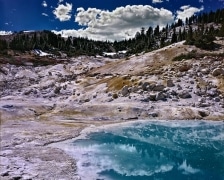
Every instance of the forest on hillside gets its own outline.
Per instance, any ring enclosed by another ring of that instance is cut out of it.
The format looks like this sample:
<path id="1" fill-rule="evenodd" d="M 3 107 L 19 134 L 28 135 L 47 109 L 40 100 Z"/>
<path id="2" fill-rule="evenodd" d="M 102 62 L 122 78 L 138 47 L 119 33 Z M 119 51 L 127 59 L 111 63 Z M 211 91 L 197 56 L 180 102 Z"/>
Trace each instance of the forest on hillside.
<path id="1" fill-rule="evenodd" d="M 105 52 L 117 52 L 123 50 L 127 50 L 128 54 L 137 54 L 144 51 L 147 52 L 181 41 L 186 40 L 186 44 L 193 45 L 203 49 L 212 50 L 217 47 L 214 42 L 216 36 L 224 37 L 224 9 L 218 9 L 217 11 L 195 15 L 185 19 L 185 21 L 179 20 L 170 25 L 167 24 L 165 28 L 158 25 L 154 28 L 150 26 L 146 29 L 140 26 L 140 31 L 136 33 L 134 38 L 127 39 L 120 41 L 108 42 L 110 41 L 97 41 L 81 37 L 73 37 L 63 38 L 60 34 L 57 35 L 50 31 L 46 30 L 34 32 L 18 32 L 13 34 L 8 37 L 0 36 L 0 53 L 7 55 L 7 50 L 10 49 L 24 52 L 35 49 L 39 49 L 45 51 L 49 51 L 54 54 L 56 54 L 60 51 L 67 53 L 68 56 L 89 55 L 101 55 Z"/>

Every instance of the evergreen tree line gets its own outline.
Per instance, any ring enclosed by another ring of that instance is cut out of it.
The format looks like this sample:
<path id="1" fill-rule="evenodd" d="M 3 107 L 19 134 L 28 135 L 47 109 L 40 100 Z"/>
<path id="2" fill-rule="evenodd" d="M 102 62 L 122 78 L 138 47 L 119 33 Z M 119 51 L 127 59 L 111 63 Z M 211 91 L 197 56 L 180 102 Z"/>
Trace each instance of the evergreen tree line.
<path id="1" fill-rule="evenodd" d="M 35 49 L 40 49 L 44 51 L 49 51 L 57 53 L 58 50 L 66 52 L 69 56 L 82 55 L 94 55 L 99 54 L 100 56 L 104 52 L 127 50 L 129 54 L 134 54 L 146 51 L 146 52 L 166 46 L 170 44 L 178 42 L 186 39 L 186 44 L 194 45 L 201 48 L 206 49 L 214 49 L 216 44 L 212 43 L 216 36 L 224 37 L 224 9 L 213 12 L 204 13 L 186 18 L 185 22 L 179 19 L 178 21 L 161 29 L 158 25 L 154 28 L 150 27 L 146 30 L 146 29 L 142 27 L 139 32 L 136 33 L 135 37 L 127 40 L 117 41 L 112 42 L 104 41 L 105 42 L 99 41 L 89 40 L 88 38 L 76 37 L 72 37 L 64 38 L 51 32 L 46 30 L 39 32 L 24 33 L 24 32 L 17 33 L 12 36 L 13 38 L 9 41 L 0 38 L 0 50 L 5 50 L 10 49 L 22 51 L 27 51 Z M 215 28 L 214 26 L 219 25 L 221 24 L 221 28 Z"/>
<path id="2" fill-rule="evenodd" d="M 44 30 L 45 31 L 27 33 L 21 32 L 17 33 L 13 36 L 12 40 L 8 42 L 4 39 L 0 39 L 0 50 L 4 50 L 9 49 L 21 51 L 29 51 L 35 49 L 39 49 L 45 51 L 49 51 L 57 53 L 58 51 L 59 50 L 65 52 L 69 55 L 71 56 L 80 55 L 90 55 L 101 54 L 105 51 L 110 51 L 112 43 L 108 42 L 96 41 L 81 37 L 73 37 L 63 38 L 60 34 L 58 35 L 55 34 L 50 31 Z"/>
<path id="3" fill-rule="evenodd" d="M 224 37 L 224 9 L 220 10 L 215 11 L 217 12 L 212 12 L 200 14 L 198 16 L 194 15 L 188 18 L 186 18 L 185 22 L 180 19 L 176 22 L 161 29 L 158 25 L 154 29 L 150 26 L 146 31 L 144 27 L 138 32 L 136 34 L 134 38 L 128 40 L 124 40 L 119 42 L 115 41 L 114 46 L 117 51 L 124 49 L 128 49 L 130 54 L 134 54 L 139 53 L 145 51 L 147 52 L 153 50 L 181 41 L 186 40 L 185 44 L 194 45 L 200 48 L 205 49 L 212 50 L 216 47 L 214 41 L 216 36 Z M 220 25 L 221 23 L 221 28 L 215 28 L 215 26 Z"/>

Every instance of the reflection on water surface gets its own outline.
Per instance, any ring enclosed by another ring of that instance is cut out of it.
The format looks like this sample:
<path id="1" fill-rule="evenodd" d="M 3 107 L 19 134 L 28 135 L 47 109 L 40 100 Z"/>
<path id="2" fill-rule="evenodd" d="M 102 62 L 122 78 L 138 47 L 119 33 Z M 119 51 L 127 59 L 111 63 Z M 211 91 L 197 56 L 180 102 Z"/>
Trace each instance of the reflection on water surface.
<path id="1" fill-rule="evenodd" d="M 103 130 L 98 132 L 90 133 L 86 139 L 73 141 L 73 147 L 69 151 L 78 161 L 78 172 L 83 179 L 127 180 L 128 179 L 134 180 L 153 179 L 199 179 L 203 180 L 206 179 L 223 180 L 224 174 L 224 122 L 190 121 L 153 121 L 151 122 L 136 122 L 131 124 L 115 126 Z"/>

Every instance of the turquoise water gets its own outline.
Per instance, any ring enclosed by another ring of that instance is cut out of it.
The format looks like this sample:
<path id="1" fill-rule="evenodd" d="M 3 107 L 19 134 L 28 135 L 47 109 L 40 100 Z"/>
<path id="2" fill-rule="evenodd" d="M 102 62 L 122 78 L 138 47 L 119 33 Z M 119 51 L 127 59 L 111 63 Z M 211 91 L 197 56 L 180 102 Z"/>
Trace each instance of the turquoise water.
<path id="1" fill-rule="evenodd" d="M 71 151 L 73 156 L 77 159 L 78 173 L 83 179 L 118 180 L 172 180 L 176 179 L 185 180 L 224 180 L 224 122 L 189 121 L 154 121 L 150 122 L 135 122 L 130 124 L 114 126 L 91 133 L 84 139 L 77 140 L 73 142 Z"/>

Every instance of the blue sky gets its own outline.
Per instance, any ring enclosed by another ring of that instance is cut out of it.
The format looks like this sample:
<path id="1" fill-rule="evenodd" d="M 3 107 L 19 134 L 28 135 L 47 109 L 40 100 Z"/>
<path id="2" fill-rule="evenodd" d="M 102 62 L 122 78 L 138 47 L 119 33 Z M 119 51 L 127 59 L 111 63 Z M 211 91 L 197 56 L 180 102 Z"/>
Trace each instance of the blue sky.
<path id="1" fill-rule="evenodd" d="M 103 0 L 105 1 L 97 0 L 19 0 L 0 0 L 0 32 L 10 31 L 33 30 L 41 30 L 45 29 L 60 33 L 64 36 L 69 36 L 67 35 L 89 37 L 93 39 L 106 39 L 111 40 L 118 39 L 116 40 L 133 37 L 136 31 L 140 30 L 141 26 L 146 28 L 150 26 L 154 27 L 157 25 L 163 26 L 168 23 L 172 23 L 175 19 L 180 18 L 184 19 L 187 17 L 199 12 L 215 10 L 220 8 L 224 8 L 224 0 Z"/>

